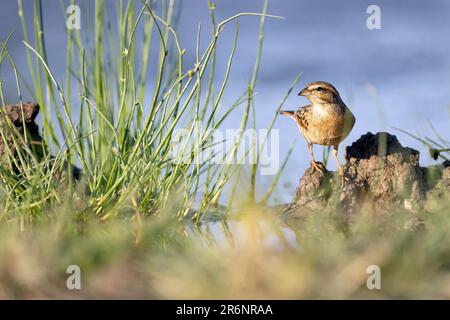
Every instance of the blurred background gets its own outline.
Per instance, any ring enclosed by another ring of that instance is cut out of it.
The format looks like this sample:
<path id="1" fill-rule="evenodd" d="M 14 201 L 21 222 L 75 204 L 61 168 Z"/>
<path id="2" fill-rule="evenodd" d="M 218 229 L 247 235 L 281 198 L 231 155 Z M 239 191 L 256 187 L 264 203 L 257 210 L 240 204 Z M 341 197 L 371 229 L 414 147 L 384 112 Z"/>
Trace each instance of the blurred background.
<path id="1" fill-rule="evenodd" d="M 295 109 L 308 103 L 305 99 L 296 95 L 309 81 L 322 80 L 330 82 L 336 86 L 344 100 L 356 116 L 357 122 L 350 136 L 342 143 L 340 156 L 343 162 L 345 147 L 367 132 L 387 131 L 397 135 L 401 143 L 421 151 L 421 165 L 434 163 L 427 151 L 420 142 L 392 128 L 397 127 L 419 136 L 435 137 L 431 124 L 441 136 L 450 140 L 449 121 L 450 85 L 450 18 L 450 2 L 435 0 L 338 1 L 326 0 L 274 0 L 269 3 L 268 13 L 285 17 L 285 19 L 267 19 L 264 32 L 264 45 L 256 92 L 257 128 L 264 128 L 268 126 L 282 98 L 297 75 L 302 72 L 301 79 L 283 109 Z M 239 40 L 228 88 L 224 96 L 224 104 L 232 104 L 245 90 L 252 73 L 258 46 L 259 17 L 245 17 L 239 20 Z M 205 48 L 211 36 L 209 9 L 206 0 L 178 1 L 175 20 L 182 47 L 186 49 L 185 68 L 192 68 L 195 58 L 196 39 L 199 26 L 201 26 L 201 48 Z M 310 161 L 307 145 L 293 121 L 280 116 L 274 127 L 280 130 L 280 163 L 286 155 L 292 142 L 296 140 L 294 151 L 281 178 L 278 194 L 283 200 L 289 200 L 295 192 L 295 185 Z M 58 0 L 43 1 L 44 28 L 51 67 L 58 80 L 64 80 L 66 35 L 64 9 Z M 26 75 L 27 64 L 16 0 L 7 0 L 0 4 L 0 37 L 3 41 L 13 31 L 8 47 L 19 69 Z M 216 14 L 218 22 L 240 12 L 262 12 L 263 1 L 216 0 Z M 218 52 L 217 77 L 224 76 L 235 30 L 231 23 L 220 39 L 222 51 Z M 4 68 L 0 72 L 7 103 L 16 103 L 18 100 L 14 77 L 10 69 Z M 365 12 L 370 4 L 377 4 L 381 10 L 381 30 L 369 30 L 365 24 L 369 14 Z M 238 128 L 242 110 L 237 108 L 231 120 L 224 124 L 224 128 Z M 25 13 L 32 20 L 32 1 L 23 1 Z M 90 5 L 87 0 L 79 0 L 78 4 L 83 8 Z M 273 177 L 260 177 L 262 187 Z M 317 159 L 322 158 L 322 147 L 316 147 Z M 335 163 L 331 160 L 327 168 L 334 169 Z M 31 99 L 26 93 L 24 99 Z M 112 8 L 117 3 L 111 1 Z"/>

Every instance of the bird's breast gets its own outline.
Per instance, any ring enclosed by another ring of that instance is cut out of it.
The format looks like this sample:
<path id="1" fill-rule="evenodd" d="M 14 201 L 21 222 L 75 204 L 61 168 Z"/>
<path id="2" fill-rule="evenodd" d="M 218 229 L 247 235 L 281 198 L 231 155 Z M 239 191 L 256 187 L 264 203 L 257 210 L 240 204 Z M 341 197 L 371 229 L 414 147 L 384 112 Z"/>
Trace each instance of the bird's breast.
<path id="1" fill-rule="evenodd" d="M 312 143 L 323 145 L 335 145 L 339 143 L 349 135 L 354 123 L 354 117 L 350 110 L 347 107 L 343 106 L 329 104 L 327 105 L 320 104 L 313 106 L 312 115 L 308 130 L 309 137 Z"/>

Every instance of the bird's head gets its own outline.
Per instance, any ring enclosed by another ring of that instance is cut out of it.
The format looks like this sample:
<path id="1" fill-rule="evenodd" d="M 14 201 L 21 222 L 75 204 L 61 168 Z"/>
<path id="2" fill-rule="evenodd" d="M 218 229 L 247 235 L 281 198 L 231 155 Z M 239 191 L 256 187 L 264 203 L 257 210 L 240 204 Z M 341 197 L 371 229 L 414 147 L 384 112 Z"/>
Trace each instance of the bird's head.
<path id="1" fill-rule="evenodd" d="M 303 96 L 310 100 L 312 104 L 323 103 L 337 103 L 341 101 L 340 95 L 334 86 L 329 83 L 322 81 L 315 81 L 317 82 L 312 82 L 307 85 L 298 95 Z"/>

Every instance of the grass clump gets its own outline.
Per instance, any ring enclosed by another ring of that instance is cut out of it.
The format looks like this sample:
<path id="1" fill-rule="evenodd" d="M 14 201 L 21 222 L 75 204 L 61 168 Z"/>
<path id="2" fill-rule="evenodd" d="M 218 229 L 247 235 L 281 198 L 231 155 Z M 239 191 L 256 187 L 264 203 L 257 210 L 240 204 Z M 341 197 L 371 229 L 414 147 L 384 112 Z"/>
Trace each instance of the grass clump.
<path id="1" fill-rule="evenodd" d="M 222 165 L 215 164 L 221 160 L 234 159 L 239 155 L 244 130 L 248 127 L 254 113 L 253 92 L 256 83 L 262 40 L 257 54 L 258 58 L 249 86 L 235 102 L 224 110 L 220 108 L 228 83 L 238 40 L 238 20 L 250 16 L 261 17 L 261 35 L 267 13 L 267 2 L 262 13 L 241 13 L 217 23 L 213 3 L 209 1 L 212 30 L 211 39 L 203 51 L 200 45 L 200 28 L 197 37 L 195 64 L 188 66 L 184 63 L 185 50 L 180 42 L 173 24 L 176 0 L 161 1 L 158 11 L 151 1 L 119 1 L 115 11 L 115 17 L 110 17 L 105 0 L 87 4 L 86 21 L 81 29 L 67 29 L 65 81 L 61 83 L 53 72 L 47 52 L 42 1 L 34 1 L 33 23 L 34 37 L 29 34 L 30 21 L 25 18 L 23 4 L 18 0 L 19 12 L 23 28 L 23 44 L 26 51 L 30 77 L 20 76 L 7 47 L 7 40 L 2 43 L 2 63 L 8 62 L 15 75 L 20 104 L 23 88 L 27 88 L 29 93 L 40 106 L 43 123 L 43 159 L 24 160 L 17 166 L 18 174 L 12 179 L 4 179 L 3 189 L 11 196 L 4 211 L 34 212 L 35 217 L 44 216 L 47 206 L 61 205 L 63 198 L 81 197 L 87 201 L 85 211 L 93 212 L 104 220 L 121 212 L 143 215 L 155 215 L 170 205 L 170 213 L 179 220 L 195 210 L 195 219 L 199 224 L 211 206 L 217 206 L 226 184 L 239 180 L 241 166 L 235 166 L 231 160 Z M 222 155 L 214 153 L 213 133 L 238 109 L 243 113 L 238 136 L 232 148 Z M 215 68 L 221 62 L 215 58 L 222 30 L 235 27 L 235 35 L 223 79 L 216 79 Z M 55 179 L 54 173 L 70 169 L 77 164 L 82 170 L 84 187 L 74 183 L 71 174 L 66 175 L 68 184 L 61 188 L 61 179 Z M 254 193 L 258 162 L 252 166 L 252 195 Z M 33 153 L 26 148 L 20 148 L 20 159 L 27 154 L 33 159 Z M 255 146 L 248 146 L 244 154 L 259 152 Z M 28 203 L 22 192 L 31 193 L 34 199 Z M 177 140 L 177 129 L 182 129 L 186 136 Z M 17 192 L 16 184 L 27 185 Z M 229 205 L 233 203 L 232 194 L 227 199 Z M 270 196 L 273 186 L 264 199 Z"/>

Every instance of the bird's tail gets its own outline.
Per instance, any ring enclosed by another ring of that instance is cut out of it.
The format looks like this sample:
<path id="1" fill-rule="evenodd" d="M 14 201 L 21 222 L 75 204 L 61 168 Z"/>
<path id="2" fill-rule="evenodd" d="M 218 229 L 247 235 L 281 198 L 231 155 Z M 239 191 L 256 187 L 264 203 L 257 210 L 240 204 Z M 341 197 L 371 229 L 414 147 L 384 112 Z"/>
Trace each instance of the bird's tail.
<path id="1" fill-rule="evenodd" d="M 284 110 L 283 112 L 283 110 L 279 112 L 281 115 L 290 116 L 288 117 L 293 117 L 295 112 L 293 111 L 288 111 Z"/>

